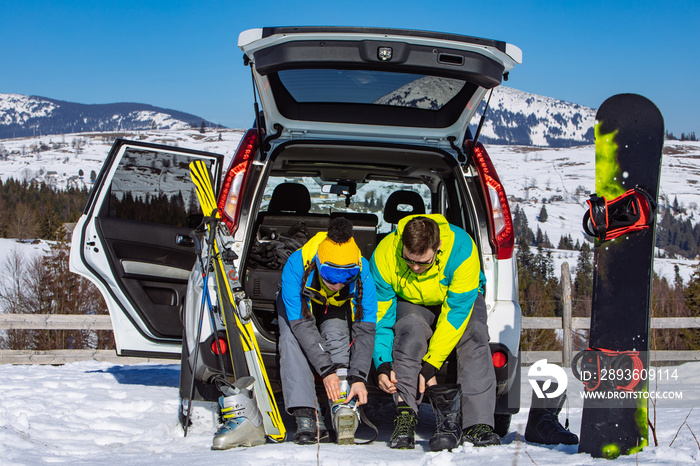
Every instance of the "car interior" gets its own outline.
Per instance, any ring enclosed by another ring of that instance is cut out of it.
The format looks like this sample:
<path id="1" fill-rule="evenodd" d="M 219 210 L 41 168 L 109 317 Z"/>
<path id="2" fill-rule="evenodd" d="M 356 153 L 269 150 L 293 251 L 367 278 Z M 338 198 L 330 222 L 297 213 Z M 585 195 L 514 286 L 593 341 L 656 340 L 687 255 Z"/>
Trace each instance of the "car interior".
<path id="1" fill-rule="evenodd" d="M 317 233 L 326 230 L 331 219 L 343 215 L 353 223 L 355 239 L 364 257 L 369 259 L 379 241 L 394 229 L 401 218 L 413 214 L 437 212 L 447 216 L 450 221 L 471 230 L 472 220 L 464 215 L 449 217 L 451 212 L 462 212 L 464 193 L 459 193 L 454 160 L 440 152 L 388 147 L 345 146 L 315 143 L 311 144 L 290 144 L 272 155 L 273 159 L 265 190 L 255 222 L 256 236 L 250 247 L 242 276 L 247 296 L 252 299 L 257 319 L 273 339 L 277 329 L 275 300 L 286 257 Z M 460 206 L 450 210 L 451 205 Z"/>

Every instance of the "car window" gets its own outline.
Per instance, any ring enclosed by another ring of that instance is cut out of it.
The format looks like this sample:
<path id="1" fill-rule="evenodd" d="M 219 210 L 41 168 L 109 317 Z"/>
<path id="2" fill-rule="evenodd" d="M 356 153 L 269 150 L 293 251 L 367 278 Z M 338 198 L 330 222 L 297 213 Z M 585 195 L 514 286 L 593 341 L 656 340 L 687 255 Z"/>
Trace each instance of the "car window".
<path id="1" fill-rule="evenodd" d="M 320 69 L 293 69 L 279 72 L 280 81 L 297 103 L 309 103 L 313 102 L 369 104 L 416 108 L 435 111 L 440 109 L 455 97 L 465 86 L 465 81 L 457 79 L 404 73 L 364 70 Z"/>
<path id="2" fill-rule="evenodd" d="M 271 176 L 268 180 L 261 206 L 261 211 L 266 211 L 274 190 L 276 186 L 282 183 L 298 183 L 304 185 L 308 189 L 311 200 L 311 207 L 309 213 L 354 212 L 359 213 L 374 213 L 378 218 L 377 233 L 388 233 L 393 229 L 392 225 L 386 222 L 383 217 L 384 206 L 388 198 L 393 192 L 404 190 L 418 192 L 423 200 L 427 213 L 432 212 L 430 188 L 423 184 L 411 184 L 373 180 L 366 183 L 358 184 L 356 192 L 351 198 L 349 205 L 346 205 L 345 196 L 322 192 L 322 186 L 331 184 L 312 177 L 281 177 Z"/>
<path id="3" fill-rule="evenodd" d="M 188 216 L 201 213 L 194 188 L 189 175 L 190 158 L 184 155 L 155 150 L 128 148 L 123 156 L 117 168 L 110 187 L 109 217 L 136 221 L 178 226 L 186 226 Z"/>

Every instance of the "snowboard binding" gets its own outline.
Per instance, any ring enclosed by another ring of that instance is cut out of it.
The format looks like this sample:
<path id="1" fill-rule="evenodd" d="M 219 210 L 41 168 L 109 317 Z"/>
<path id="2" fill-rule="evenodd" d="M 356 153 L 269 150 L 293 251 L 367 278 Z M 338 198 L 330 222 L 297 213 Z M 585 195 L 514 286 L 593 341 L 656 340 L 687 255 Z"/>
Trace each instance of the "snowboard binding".
<path id="1" fill-rule="evenodd" d="M 629 190 L 620 196 L 609 201 L 602 197 L 592 194 L 587 202 L 589 209 L 584 215 L 583 222 L 583 230 L 590 236 L 596 237 L 601 241 L 611 240 L 624 234 L 649 228 L 655 220 L 656 203 L 650 194 L 639 186 Z"/>
<path id="2" fill-rule="evenodd" d="M 629 392 L 633 391 L 640 382 L 644 365 L 637 351 L 615 351 L 598 348 L 590 348 L 575 355 L 571 364 L 573 375 L 585 385 L 587 391 L 611 391 L 615 390 Z"/>

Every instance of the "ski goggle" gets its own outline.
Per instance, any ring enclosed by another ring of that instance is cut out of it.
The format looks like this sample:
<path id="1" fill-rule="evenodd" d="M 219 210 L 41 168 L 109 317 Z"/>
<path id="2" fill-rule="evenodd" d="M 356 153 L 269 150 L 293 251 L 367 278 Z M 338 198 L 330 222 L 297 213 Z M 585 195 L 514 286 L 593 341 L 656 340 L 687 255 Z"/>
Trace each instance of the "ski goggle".
<path id="1" fill-rule="evenodd" d="M 361 267 L 355 264 L 343 265 L 339 265 L 328 262 L 320 264 L 317 258 L 317 265 L 321 278 L 329 284 L 333 285 L 340 284 L 348 284 L 355 281 L 360 276 Z"/>
<path id="2" fill-rule="evenodd" d="M 405 257 L 405 251 L 402 251 L 402 258 L 408 266 L 418 266 L 423 267 L 432 265 L 434 262 L 436 257 L 439 250 L 436 250 L 433 256 L 430 261 L 416 261 Z"/>

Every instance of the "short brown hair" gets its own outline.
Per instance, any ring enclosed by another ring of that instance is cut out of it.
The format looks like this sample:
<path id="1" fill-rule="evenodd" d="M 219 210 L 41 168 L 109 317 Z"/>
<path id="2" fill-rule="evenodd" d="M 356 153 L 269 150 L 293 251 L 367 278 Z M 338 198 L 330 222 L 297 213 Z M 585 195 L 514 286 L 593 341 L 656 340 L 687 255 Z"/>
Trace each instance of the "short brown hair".
<path id="1" fill-rule="evenodd" d="M 434 220 L 427 217 L 419 216 L 413 218 L 407 222 L 404 228 L 402 236 L 403 245 L 409 252 L 420 255 L 424 254 L 430 249 L 437 251 L 440 244 L 440 233 L 438 224 Z"/>

